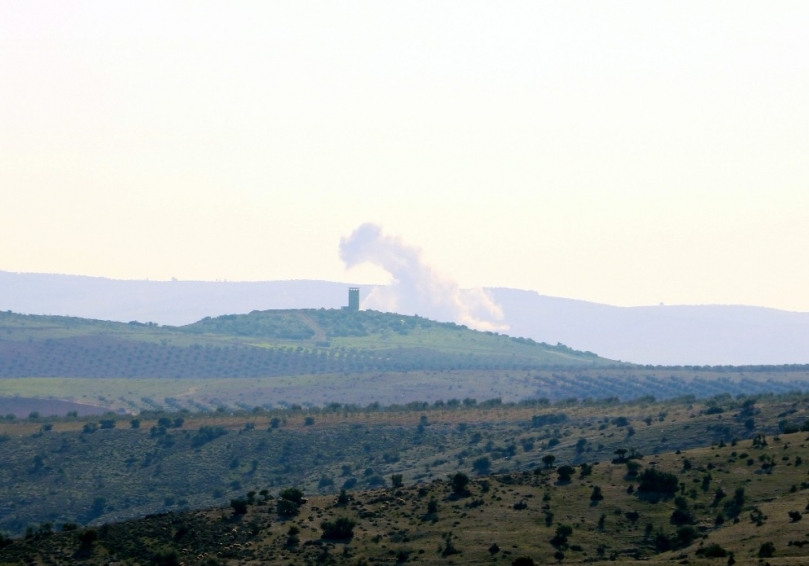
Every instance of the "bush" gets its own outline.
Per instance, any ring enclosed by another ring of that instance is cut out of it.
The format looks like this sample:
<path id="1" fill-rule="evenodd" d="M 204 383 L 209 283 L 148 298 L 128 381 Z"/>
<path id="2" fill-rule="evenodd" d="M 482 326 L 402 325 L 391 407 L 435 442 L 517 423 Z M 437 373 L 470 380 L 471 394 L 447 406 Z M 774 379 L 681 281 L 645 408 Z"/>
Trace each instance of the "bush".
<path id="1" fill-rule="evenodd" d="M 178 566 L 181 564 L 180 555 L 176 549 L 162 549 L 155 553 L 151 559 L 151 563 L 157 566 Z"/>
<path id="2" fill-rule="evenodd" d="M 558 478 L 560 482 L 566 483 L 571 481 L 571 476 L 575 473 L 575 469 L 569 465 L 560 466 L 557 470 Z"/>
<path id="3" fill-rule="evenodd" d="M 637 490 L 642 493 L 657 493 L 672 496 L 679 490 L 679 482 L 678 477 L 674 474 L 666 472 L 662 472 L 652 468 L 647 468 L 640 476 L 640 483 Z"/>
<path id="4" fill-rule="evenodd" d="M 302 505 L 304 502 L 303 496 L 304 496 L 303 492 L 300 489 L 292 487 L 294 488 L 288 488 L 280 492 L 279 497 L 284 500 L 287 500 L 293 502 L 298 505 Z"/>
<path id="5" fill-rule="evenodd" d="M 572 526 L 566 525 L 559 525 L 556 530 L 555 535 L 550 541 L 552 545 L 558 548 L 563 546 L 567 544 L 568 538 L 573 532 Z"/>
<path id="6" fill-rule="evenodd" d="M 695 554 L 699 556 L 703 556 L 706 558 L 723 558 L 728 556 L 729 552 L 718 544 L 714 543 L 707 546 L 701 548 L 697 550 Z"/>
<path id="7" fill-rule="evenodd" d="M 228 433 L 222 426 L 206 426 L 201 427 L 191 439 L 191 443 L 192 447 L 197 448 L 222 436 Z"/>
<path id="8" fill-rule="evenodd" d="M 468 485 L 470 481 L 469 477 L 465 474 L 461 472 L 458 472 L 451 477 L 451 482 L 453 493 L 460 496 L 465 496 L 469 494 Z"/>
<path id="9" fill-rule="evenodd" d="M 233 509 L 234 515 L 243 515 L 247 513 L 248 503 L 246 499 L 240 498 L 231 499 L 230 504 Z"/>
<path id="10" fill-rule="evenodd" d="M 769 558 L 773 557 L 775 551 L 775 547 L 773 543 L 768 541 L 769 542 L 762 543 L 758 552 L 758 556 L 762 558 Z"/>
<path id="11" fill-rule="evenodd" d="M 327 539 L 344 540 L 352 538 L 354 534 L 353 530 L 356 525 L 356 522 L 345 517 L 341 517 L 333 521 L 325 521 L 320 524 L 323 531 L 322 538 Z"/>
<path id="12" fill-rule="evenodd" d="M 300 506 L 304 504 L 303 492 L 296 488 L 287 488 L 280 493 L 276 506 L 276 510 L 279 515 L 285 517 L 290 517 L 298 514 Z"/>
<path id="13" fill-rule="evenodd" d="M 591 494 L 590 499 L 592 501 L 600 501 L 604 499 L 604 497 L 601 488 L 598 486 L 593 486 L 593 490 Z"/>

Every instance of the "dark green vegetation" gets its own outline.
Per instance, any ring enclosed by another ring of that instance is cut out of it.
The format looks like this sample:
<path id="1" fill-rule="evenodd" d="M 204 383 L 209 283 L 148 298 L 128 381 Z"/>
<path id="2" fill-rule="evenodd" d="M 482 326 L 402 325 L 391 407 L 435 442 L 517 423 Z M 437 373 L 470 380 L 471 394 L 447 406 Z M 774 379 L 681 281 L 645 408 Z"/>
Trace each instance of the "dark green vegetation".
<path id="1" fill-rule="evenodd" d="M 753 438 L 793 430 L 799 435 L 809 417 L 807 397 L 795 394 L 778 397 L 738 398 L 719 396 L 699 405 L 691 399 L 654 403 L 647 399 L 629 403 L 612 402 L 533 401 L 516 404 L 489 402 L 415 403 L 397 408 L 334 406 L 319 408 L 235 413 L 142 413 L 137 419 L 115 415 L 99 419 L 33 417 L 0 422 L 0 531 L 20 535 L 33 524 L 94 524 L 174 510 L 229 504 L 248 491 L 277 490 L 297 486 L 306 493 L 323 494 L 429 482 L 453 475 L 452 491 L 463 497 L 466 479 L 488 474 L 557 469 L 559 483 L 575 483 L 579 464 L 613 460 L 632 481 L 638 494 L 650 499 L 671 497 L 680 485 L 644 465 L 641 458 L 710 444 L 730 444 L 734 439 Z M 597 502 L 607 495 L 607 486 L 599 484 L 600 490 L 588 489 L 587 500 Z M 769 470 L 780 464 L 776 458 L 755 464 Z M 689 460 L 682 465 L 694 470 L 698 464 Z M 298 510 L 287 505 L 290 517 Z"/>
<path id="2" fill-rule="evenodd" d="M 421 414 L 398 411 L 351 415 L 342 413 L 319 415 L 315 426 L 343 455 L 343 460 L 316 464 L 321 489 L 303 474 L 291 483 L 268 482 L 261 469 L 240 468 L 242 485 L 224 491 L 221 507 L 195 511 L 166 506 L 161 513 L 140 519 L 88 527 L 50 518 L 28 526 L 22 538 L 0 538 L 0 564 L 185 564 L 189 565 L 422 563 L 431 564 L 530 564 L 605 561 L 628 565 L 640 559 L 653 564 L 803 564 L 809 557 L 809 525 L 802 522 L 809 498 L 808 438 L 809 396 L 795 395 L 759 398 L 717 398 L 700 405 L 683 402 L 551 406 L 430 409 Z M 219 423 L 230 432 L 207 442 L 196 456 L 200 463 L 220 457 L 204 451 L 205 447 L 235 447 L 263 440 L 268 450 L 294 432 L 305 435 L 313 430 L 289 419 L 271 432 L 245 425 L 262 421 L 267 415 L 232 415 Z M 119 447 L 134 446 L 133 433 L 152 438 L 149 420 L 139 430 L 116 428 L 86 435 L 89 443 L 119 442 Z M 374 442 L 392 442 L 395 428 L 402 429 L 408 447 L 393 456 Z M 45 473 L 48 462 L 34 459 L 18 475 Z M 494 475 L 478 475 L 473 463 L 484 457 L 491 460 Z M 50 433 L 57 438 L 75 439 L 73 432 L 56 430 L 75 423 L 58 422 Z M 304 451 L 318 440 L 314 435 L 298 437 L 295 451 Z M 186 421 L 166 433 L 185 437 L 185 426 L 203 427 Z M 154 487 L 177 470 L 165 470 L 149 482 Z M 338 431 L 345 425 L 356 438 L 340 440 Z M 354 479 L 356 488 L 339 492 L 339 484 Z M 747 430 L 744 422 L 755 418 L 755 430 Z M 109 501 L 93 502 L 89 506 L 102 509 Z M 430 445 L 441 445 L 441 455 L 431 451 Z M 48 434 L 26 439 L 37 442 Z"/>

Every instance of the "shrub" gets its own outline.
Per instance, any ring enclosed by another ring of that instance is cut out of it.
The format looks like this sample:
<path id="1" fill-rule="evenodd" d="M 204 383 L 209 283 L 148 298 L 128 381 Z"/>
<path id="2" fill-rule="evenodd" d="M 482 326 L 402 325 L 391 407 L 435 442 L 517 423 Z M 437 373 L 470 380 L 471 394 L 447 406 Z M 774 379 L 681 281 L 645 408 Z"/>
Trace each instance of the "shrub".
<path id="1" fill-rule="evenodd" d="M 282 499 L 294 502 L 298 505 L 302 505 L 304 502 L 303 497 L 303 493 L 300 489 L 292 487 L 293 488 L 288 488 L 280 492 L 279 497 Z"/>
<path id="2" fill-rule="evenodd" d="M 802 514 L 798 511 L 789 511 L 788 514 L 792 522 L 797 522 L 801 520 L 802 518 Z"/>
<path id="3" fill-rule="evenodd" d="M 637 490 L 642 493 L 658 493 L 671 496 L 675 494 L 679 488 L 679 481 L 676 475 L 668 472 L 662 472 L 652 468 L 647 468 L 640 476 L 640 483 Z"/>
<path id="4" fill-rule="evenodd" d="M 775 551 L 775 547 L 772 542 L 768 541 L 769 542 L 762 543 L 758 552 L 758 556 L 762 558 L 769 558 L 773 557 Z"/>
<path id="5" fill-rule="evenodd" d="M 593 501 L 600 501 L 604 499 L 601 488 L 598 486 L 593 486 L 593 490 L 590 496 L 590 500 Z"/>
<path id="6" fill-rule="evenodd" d="M 226 434 L 227 432 L 223 427 L 219 426 L 215 427 L 206 425 L 201 427 L 191 439 L 191 443 L 192 447 L 197 448 Z"/>
<path id="7" fill-rule="evenodd" d="M 79 540 L 81 549 L 86 551 L 92 548 L 93 543 L 98 539 L 98 531 L 91 529 L 82 532 L 79 536 Z"/>
<path id="8" fill-rule="evenodd" d="M 560 482 L 566 483 L 571 481 L 571 476 L 575 473 L 575 469 L 569 465 L 564 465 L 557 469 L 558 478 Z"/>
<path id="9" fill-rule="evenodd" d="M 393 488 L 399 488 L 403 487 L 403 475 L 401 474 L 393 474 L 391 477 L 391 484 Z"/>
<path id="10" fill-rule="evenodd" d="M 723 558 L 728 556 L 729 552 L 718 544 L 714 543 L 707 546 L 702 547 L 697 550 L 695 554 L 699 556 L 703 556 L 707 558 Z"/>
<path id="11" fill-rule="evenodd" d="M 233 509 L 234 515 L 243 515 L 247 513 L 248 503 L 246 499 L 240 498 L 231 499 L 230 504 Z"/>
<path id="12" fill-rule="evenodd" d="M 161 549 L 152 556 L 151 563 L 157 566 L 178 566 L 181 564 L 180 555 L 176 549 Z"/>
<path id="13" fill-rule="evenodd" d="M 325 521 L 320 524 L 323 531 L 322 538 L 327 539 L 345 540 L 352 538 L 354 534 L 353 530 L 356 525 L 356 522 L 346 517 L 341 517 L 333 521 Z"/>
<path id="14" fill-rule="evenodd" d="M 559 525 L 556 530 L 555 535 L 550 541 L 552 545 L 558 548 L 562 546 L 567 544 L 568 538 L 573 532 L 572 526 L 566 525 Z"/>
<path id="15" fill-rule="evenodd" d="M 276 507 L 278 514 L 285 517 L 290 517 L 296 515 L 299 511 L 300 506 L 304 503 L 303 493 L 300 489 L 294 488 L 288 488 L 280 492 Z"/>
<path id="16" fill-rule="evenodd" d="M 459 496 L 465 496 L 469 494 L 468 485 L 470 481 L 469 477 L 465 474 L 461 472 L 458 472 L 451 477 L 451 482 L 453 493 Z"/>

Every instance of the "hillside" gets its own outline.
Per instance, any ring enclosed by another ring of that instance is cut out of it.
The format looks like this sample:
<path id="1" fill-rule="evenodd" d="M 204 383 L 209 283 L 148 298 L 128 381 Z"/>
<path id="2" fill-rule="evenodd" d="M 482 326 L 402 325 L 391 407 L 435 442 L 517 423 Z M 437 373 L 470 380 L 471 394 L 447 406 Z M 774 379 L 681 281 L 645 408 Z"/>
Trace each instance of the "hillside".
<path id="1" fill-rule="evenodd" d="M 682 305 L 623 307 L 543 295 L 534 291 L 503 288 L 490 288 L 486 291 L 502 308 L 508 334 L 551 344 L 564 343 L 575 349 L 597 352 L 606 358 L 644 364 L 718 365 L 809 364 L 809 314 L 744 305 Z M 294 281 L 234 282 L 114 280 L 96 277 L 0 272 L 0 309 L 32 314 L 55 314 L 126 322 L 133 320 L 178 326 L 192 323 L 204 317 L 271 309 L 338 308 L 346 302 L 346 283 L 304 280 Z M 436 318 L 429 305 L 421 305 L 416 311 L 404 313 Z M 361 286 L 362 297 L 368 296 L 375 286 Z"/>
<path id="2" fill-rule="evenodd" d="M 446 370 L 463 369 L 509 369 L 579 365 L 586 366 L 613 364 L 595 355 L 531 341 L 475 331 L 449 323 L 438 323 L 427 319 L 371 311 L 351 312 L 340 310 L 294 310 L 290 311 L 255 311 L 249 314 L 207 318 L 188 326 L 174 327 L 135 323 L 128 324 L 68 317 L 24 315 L 0 312 L 0 377 L 253 377 L 372 371 Z"/>
<path id="3" fill-rule="evenodd" d="M 270 416 L 229 417 L 231 421 L 187 422 L 156 435 L 141 429 L 76 432 L 77 422 L 57 421 L 52 429 L 26 440 L 40 456 L 3 463 L 5 486 L 9 475 L 37 477 L 38 496 L 22 483 L 13 497 L 3 496 L 17 516 L 28 502 L 52 502 L 54 514 L 43 513 L 24 538 L 1 543 L 0 564 L 52 564 L 79 560 L 88 564 L 313 564 L 425 563 L 430 564 L 517 564 L 600 561 L 699 564 L 801 564 L 809 557 L 803 520 L 807 498 L 806 437 L 809 397 L 795 395 L 769 398 L 716 398 L 703 405 L 687 403 L 449 408 L 394 413 L 330 413 L 306 427 L 303 414 L 263 431 Z M 111 455 L 86 478 L 117 498 L 98 500 L 88 484 L 86 509 L 95 527 L 73 530 L 77 515 L 65 517 L 60 484 L 84 485 L 65 461 L 95 446 Z M 193 510 L 198 504 L 177 488 L 206 477 L 222 482 L 238 476 L 238 485 L 223 486 L 218 494 L 221 507 Z M 136 448 L 129 469 L 148 471 L 143 479 L 108 485 L 120 473 L 106 468 L 126 459 L 130 450 L 112 449 L 111 441 L 122 447 L 154 442 L 143 454 L 152 460 L 145 464 Z M 147 518 L 104 524 L 126 514 L 127 506 L 155 491 L 166 500 Z M 229 471 L 212 472 L 205 466 L 245 453 L 246 442 L 257 447 L 258 465 L 239 463 Z M 169 465 L 166 455 L 203 434 L 193 465 Z M 293 471 L 284 481 L 270 480 L 264 470 L 274 462 Z M 302 502 L 288 487 L 299 486 L 307 499 Z M 299 459 L 301 450 L 314 456 L 314 464 Z M 35 423 L 19 423 L 17 432 L 34 429 Z M 59 451 L 35 446 L 47 439 Z M 354 432 L 339 441 L 341 427 Z M 204 432 L 222 426 L 222 436 Z M 174 439 L 172 445 L 159 438 L 167 433 Z M 7 452 L 17 455 L 23 444 Z M 287 456 L 272 455 L 279 447 Z"/>

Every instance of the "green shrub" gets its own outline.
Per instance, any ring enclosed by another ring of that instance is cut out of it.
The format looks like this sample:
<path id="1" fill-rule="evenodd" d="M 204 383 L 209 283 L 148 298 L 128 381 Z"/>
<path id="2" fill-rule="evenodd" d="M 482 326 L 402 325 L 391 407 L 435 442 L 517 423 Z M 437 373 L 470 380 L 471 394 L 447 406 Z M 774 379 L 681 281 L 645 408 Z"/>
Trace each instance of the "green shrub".
<path id="1" fill-rule="evenodd" d="M 243 515 L 247 513 L 248 503 L 246 499 L 242 498 L 234 498 L 236 499 L 231 499 L 230 504 L 233 509 L 234 515 Z"/>
<path id="2" fill-rule="evenodd" d="M 152 556 L 151 563 L 157 566 L 178 566 L 181 564 L 180 555 L 176 549 L 161 549 Z"/>
<path id="3" fill-rule="evenodd" d="M 637 490 L 642 493 L 647 493 L 651 494 L 656 493 L 672 496 L 679 490 L 679 481 L 677 476 L 671 473 L 659 471 L 653 468 L 647 468 L 640 476 L 640 482 Z"/>
<path id="4" fill-rule="evenodd" d="M 344 540 L 352 538 L 354 534 L 353 530 L 356 525 L 356 522 L 346 517 L 341 517 L 333 521 L 325 521 L 320 524 L 323 531 L 322 538 L 327 539 Z"/>
<path id="5" fill-rule="evenodd" d="M 761 558 L 772 558 L 775 552 L 775 547 L 773 543 L 768 541 L 769 542 L 762 543 L 759 550 L 758 555 Z"/>
<path id="6" fill-rule="evenodd" d="M 718 544 L 715 543 L 702 547 L 696 551 L 696 555 L 705 557 L 706 558 L 724 558 L 728 556 L 729 552 Z"/>

